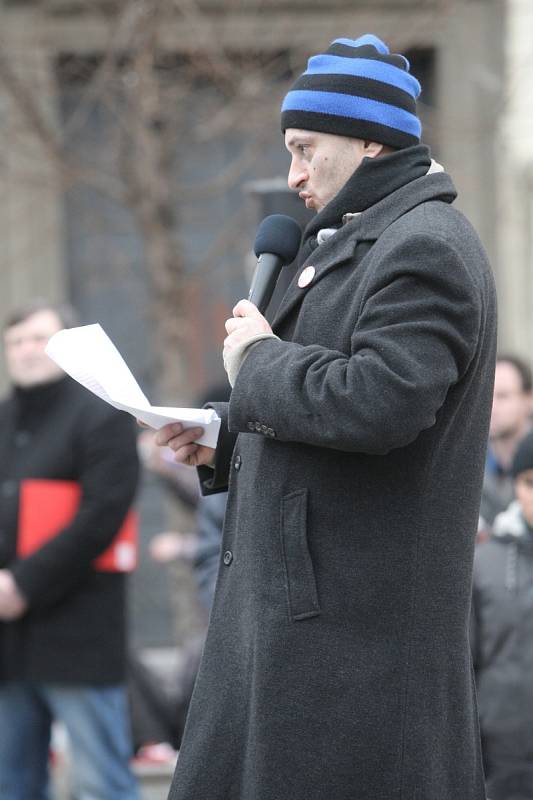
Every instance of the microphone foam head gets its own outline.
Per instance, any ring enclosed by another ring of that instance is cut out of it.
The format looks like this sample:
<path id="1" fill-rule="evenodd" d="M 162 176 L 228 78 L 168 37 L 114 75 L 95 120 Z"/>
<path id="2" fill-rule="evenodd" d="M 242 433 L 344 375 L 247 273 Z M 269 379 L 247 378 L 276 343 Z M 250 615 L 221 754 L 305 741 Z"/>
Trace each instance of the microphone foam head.
<path id="1" fill-rule="evenodd" d="M 296 258 L 300 245 L 302 232 L 298 222 L 287 215 L 275 214 L 267 217 L 262 221 L 258 228 L 254 244 L 254 251 L 257 257 L 264 253 L 268 253 L 276 255 L 283 261 L 284 265 L 290 264 Z"/>

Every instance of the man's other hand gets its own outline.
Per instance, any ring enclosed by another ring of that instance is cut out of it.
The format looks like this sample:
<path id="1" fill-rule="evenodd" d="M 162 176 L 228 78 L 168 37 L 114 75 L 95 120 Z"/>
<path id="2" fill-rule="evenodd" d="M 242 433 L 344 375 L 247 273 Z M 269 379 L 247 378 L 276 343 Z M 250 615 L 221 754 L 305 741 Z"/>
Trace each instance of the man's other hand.
<path id="1" fill-rule="evenodd" d="M 160 446 L 167 446 L 174 451 L 174 459 L 177 463 L 181 463 L 195 467 L 206 465 L 211 465 L 214 461 L 215 449 L 203 445 L 195 444 L 196 440 L 201 437 L 204 432 L 202 428 L 191 428 L 185 429 L 181 423 L 172 423 L 165 426 L 158 431 L 155 437 L 156 444 Z"/>

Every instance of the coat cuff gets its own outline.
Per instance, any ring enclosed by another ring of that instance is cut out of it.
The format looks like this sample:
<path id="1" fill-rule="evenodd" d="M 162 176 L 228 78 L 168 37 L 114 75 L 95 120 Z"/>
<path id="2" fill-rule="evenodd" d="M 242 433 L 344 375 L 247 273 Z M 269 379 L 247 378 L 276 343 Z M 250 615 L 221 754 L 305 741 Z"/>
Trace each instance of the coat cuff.
<path id="1" fill-rule="evenodd" d="M 274 333 L 260 333 L 249 339 L 245 342 L 228 352 L 224 354 L 224 367 L 228 375 L 228 379 L 230 384 L 233 388 L 239 371 L 244 361 L 248 355 L 251 347 L 260 341 L 266 339 L 280 339 Z"/>
<path id="2" fill-rule="evenodd" d="M 228 403 L 206 403 L 205 408 L 213 408 L 222 420 L 214 458 L 213 466 L 199 466 L 197 470 L 202 495 L 208 495 L 227 491 L 229 479 L 229 471 L 237 434 L 229 432 L 227 423 L 228 417 Z"/>

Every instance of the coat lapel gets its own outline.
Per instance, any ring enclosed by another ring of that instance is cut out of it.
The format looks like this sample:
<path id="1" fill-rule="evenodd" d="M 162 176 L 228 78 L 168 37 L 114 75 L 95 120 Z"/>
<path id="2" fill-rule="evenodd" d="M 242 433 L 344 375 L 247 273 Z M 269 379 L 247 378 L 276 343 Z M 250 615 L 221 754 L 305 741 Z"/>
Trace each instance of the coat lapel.
<path id="1" fill-rule="evenodd" d="M 281 302 L 272 324 L 275 333 L 286 318 L 297 310 L 305 295 L 327 274 L 349 260 L 353 259 L 356 252 L 357 245 L 363 242 L 373 244 L 391 224 L 418 205 L 431 200 L 441 200 L 445 202 L 452 202 L 456 195 L 452 182 L 446 172 L 423 176 L 398 189 L 347 223 L 333 236 L 313 251 L 298 269 Z M 313 280 L 304 287 L 300 287 L 298 281 L 302 271 L 312 265 L 315 270 Z"/>
<path id="2" fill-rule="evenodd" d="M 273 321 L 273 329 L 279 326 L 287 316 L 295 311 L 301 303 L 305 295 L 327 274 L 349 260 L 353 259 L 355 249 L 358 243 L 357 231 L 358 219 L 345 226 L 336 234 L 323 244 L 317 247 L 302 264 L 297 271 L 283 298 Z M 301 287 L 298 282 L 301 274 L 307 267 L 314 267 L 314 276 L 310 283 Z"/>

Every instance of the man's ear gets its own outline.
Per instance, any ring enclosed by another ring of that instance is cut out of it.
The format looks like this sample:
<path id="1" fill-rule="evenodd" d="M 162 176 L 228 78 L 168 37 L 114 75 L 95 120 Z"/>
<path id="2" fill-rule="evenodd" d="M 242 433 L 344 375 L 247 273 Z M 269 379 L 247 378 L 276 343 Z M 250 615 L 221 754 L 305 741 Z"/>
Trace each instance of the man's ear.
<path id="1" fill-rule="evenodd" d="M 364 140 L 363 146 L 364 156 L 367 157 L 374 158 L 382 154 L 382 152 L 384 149 L 384 145 L 379 143 L 368 140 Z"/>

